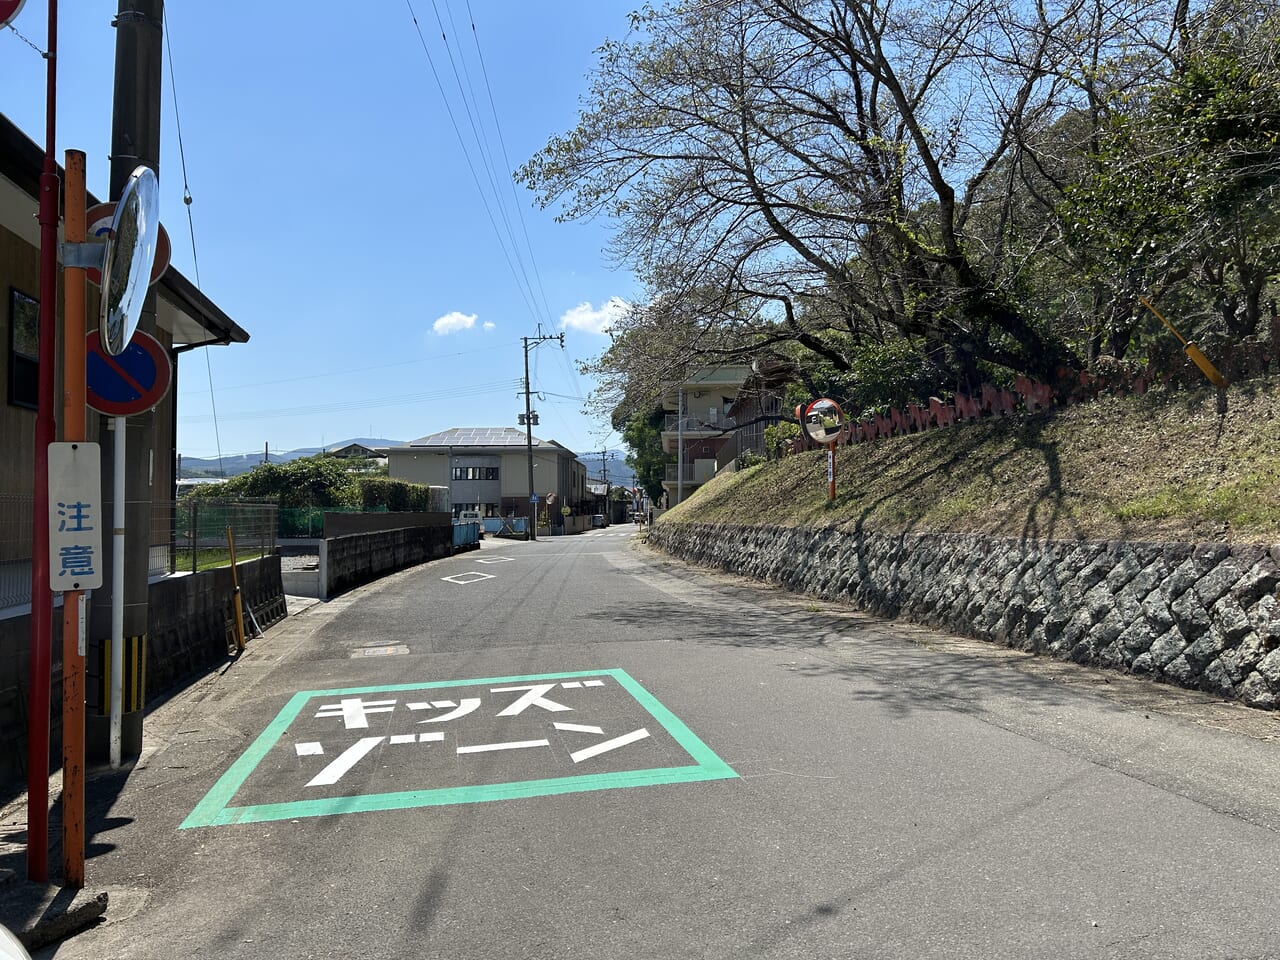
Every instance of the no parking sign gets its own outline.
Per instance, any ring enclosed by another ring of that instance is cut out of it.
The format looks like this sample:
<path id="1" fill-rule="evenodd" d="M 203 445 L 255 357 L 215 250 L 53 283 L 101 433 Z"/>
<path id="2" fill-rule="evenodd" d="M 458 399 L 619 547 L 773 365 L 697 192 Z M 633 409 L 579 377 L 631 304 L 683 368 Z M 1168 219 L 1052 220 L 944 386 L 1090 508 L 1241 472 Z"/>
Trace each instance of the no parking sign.
<path id="1" fill-rule="evenodd" d="M 86 337 L 86 402 L 93 409 L 110 416 L 126 416 L 146 412 L 157 405 L 167 392 L 171 381 L 172 369 L 167 351 L 155 338 L 141 331 L 135 331 L 129 343 L 120 354 L 111 356 L 100 348 L 99 333 L 95 331 Z"/>

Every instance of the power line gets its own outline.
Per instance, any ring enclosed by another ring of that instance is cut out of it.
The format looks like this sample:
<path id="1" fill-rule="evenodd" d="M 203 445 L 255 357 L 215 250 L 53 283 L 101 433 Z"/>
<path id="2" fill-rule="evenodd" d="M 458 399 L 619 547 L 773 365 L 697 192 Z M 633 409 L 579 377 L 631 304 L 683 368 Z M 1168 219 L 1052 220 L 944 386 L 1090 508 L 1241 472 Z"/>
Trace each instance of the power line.
<path id="1" fill-rule="evenodd" d="M 468 3 L 467 12 L 477 56 L 504 165 L 503 175 L 507 181 L 524 240 L 524 253 L 508 212 L 487 131 L 461 45 L 457 45 L 457 57 L 444 21 L 454 28 L 454 17 L 447 0 L 443 0 L 446 13 L 442 16 L 437 0 L 431 1 L 462 107 L 465 111 L 479 161 L 483 165 L 490 190 L 485 189 L 471 150 L 463 134 L 457 113 L 441 79 L 410 0 L 406 1 L 438 90 L 484 208 L 522 299 L 534 318 L 554 326 L 527 227 L 515 188 L 498 113 L 473 17 Z"/>
<path id="2" fill-rule="evenodd" d="M 169 23 L 165 12 L 162 7 L 162 25 L 167 55 L 176 133 L 183 179 L 183 200 L 187 214 L 193 266 L 197 288 L 201 287 L 201 282 L 192 208 L 193 198 L 189 189 L 189 181 L 177 94 L 173 52 L 171 44 Z M 218 451 L 219 469 L 222 470 L 220 434 L 210 356 L 207 347 L 204 351 L 215 442 Z"/>
<path id="3" fill-rule="evenodd" d="M 414 404 L 450 399 L 469 398 L 507 392 L 521 382 L 509 379 L 425 393 L 358 400 L 345 400 L 322 404 L 312 404 L 298 407 L 267 409 L 257 408 L 253 410 L 223 415 L 222 420 L 248 421 L 284 417 L 346 412 L 351 410 Z M 179 416 L 179 421 L 193 423 L 208 422 L 210 417 L 206 415 Z"/>
<path id="4" fill-rule="evenodd" d="M 223 387 L 222 392 L 275 385 L 303 382 L 311 380 L 329 380 L 338 375 L 346 375 L 447 360 L 474 354 L 492 354 L 493 347 L 484 347 L 473 350 L 420 358 L 392 363 L 371 365 L 363 367 L 344 367 L 338 370 L 319 372 L 302 376 L 272 380 L 257 380 Z"/>
<path id="5" fill-rule="evenodd" d="M 466 0 L 467 14 L 491 112 L 500 147 L 505 171 L 511 171 L 512 167 L 509 158 L 488 74 L 470 4 L 470 0 Z M 537 264 L 532 243 L 528 233 L 527 225 L 515 186 L 515 179 L 508 174 L 507 180 L 512 196 L 513 206 L 517 213 L 541 300 L 549 323 L 551 322 L 551 313 Z"/>
<path id="6" fill-rule="evenodd" d="M 408 8 L 423 51 L 443 102 L 452 127 L 490 223 L 498 240 L 499 246 L 516 283 L 518 291 L 532 315 L 537 316 L 537 311 L 525 287 L 520 285 L 520 278 L 513 263 L 502 233 L 499 229 L 492 209 L 451 104 L 413 8 L 411 0 L 405 0 Z"/>
<path id="7" fill-rule="evenodd" d="M 498 213 L 503 222 L 507 237 L 525 286 L 532 294 L 532 287 L 502 199 L 483 122 L 479 120 L 480 109 L 475 104 L 475 93 L 462 51 L 458 46 L 458 57 L 455 62 L 452 47 L 442 21 L 436 0 L 431 0 L 450 64 L 478 151 L 488 179 Z M 445 5 L 451 27 L 456 35 L 452 12 L 446 1 Z M 462 75 L 459 74 L 458 63 L 462 65 Z M 466 79 L 466 88 L 463 87 L 463 75 Z M 530 301 L 535 313 L 537 306 Z"/>

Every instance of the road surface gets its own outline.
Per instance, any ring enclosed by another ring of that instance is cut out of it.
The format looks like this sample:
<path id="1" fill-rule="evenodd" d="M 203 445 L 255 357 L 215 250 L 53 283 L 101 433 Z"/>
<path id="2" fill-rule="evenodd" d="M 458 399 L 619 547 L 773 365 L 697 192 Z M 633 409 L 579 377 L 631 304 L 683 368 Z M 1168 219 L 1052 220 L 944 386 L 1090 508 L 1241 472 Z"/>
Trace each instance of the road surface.
<path id="1" fill-rule="evenodd" d="M 111 894 L 106 921 L 37 957 L 97 958 L 549 958 L 1249 958 L 1280 957 L 1280 726 L 1274 716 L 1211 703 L 1207 698 L 1029 658 L 696 571 L 649 550 L 630 526 L 528 543 L 486 540 L 483 549 L 403 572 L 291 617 L 227 667 L 149 714 L 143 759 L 129 774 L 95 778 L 87 880 Z"/>

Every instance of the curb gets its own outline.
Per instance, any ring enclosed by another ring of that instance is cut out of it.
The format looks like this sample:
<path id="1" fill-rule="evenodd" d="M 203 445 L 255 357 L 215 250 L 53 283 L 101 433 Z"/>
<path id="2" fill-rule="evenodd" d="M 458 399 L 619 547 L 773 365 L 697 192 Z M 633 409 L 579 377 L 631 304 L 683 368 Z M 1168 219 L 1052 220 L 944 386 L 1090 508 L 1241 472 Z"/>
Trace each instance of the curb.
<path id="1" fill-rule="evenodd" d="M 108 902 L 107 891 L 74 890 L 54 885 L 17 880 L 11 871 L 0 872 L 0 922 L 13 933 L 28 951 L 34 951 L 79 932 L 91 925 L 106 913 Z"/>

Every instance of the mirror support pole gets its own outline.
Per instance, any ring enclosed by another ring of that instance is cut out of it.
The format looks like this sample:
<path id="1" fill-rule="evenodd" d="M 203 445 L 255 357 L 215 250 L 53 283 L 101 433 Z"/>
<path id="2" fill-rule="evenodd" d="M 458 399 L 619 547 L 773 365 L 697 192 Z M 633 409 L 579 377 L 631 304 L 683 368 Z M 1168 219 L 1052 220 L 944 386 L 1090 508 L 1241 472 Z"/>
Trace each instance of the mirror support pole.
<path id="1" fill-rule="evenodd" d="M 85 823 L 84 765 L 85 761 L 85 667 L 83 627 L 83 591 L 65 591 L 63 599 L 63 705 L 62 864 L 64 886 L 79 889 L 84 887 Z M 64 380 L 63 441 L 86 441 L 85 269 L 66 266 L 64 270 Z M 86 227 L 86 157 L 83 151 L 67 150 L 65 157 L 65 240 L 69 243 L 83 243 Z"/>

